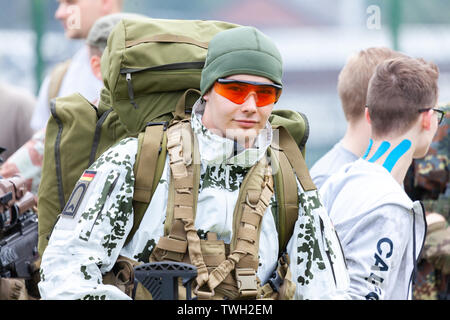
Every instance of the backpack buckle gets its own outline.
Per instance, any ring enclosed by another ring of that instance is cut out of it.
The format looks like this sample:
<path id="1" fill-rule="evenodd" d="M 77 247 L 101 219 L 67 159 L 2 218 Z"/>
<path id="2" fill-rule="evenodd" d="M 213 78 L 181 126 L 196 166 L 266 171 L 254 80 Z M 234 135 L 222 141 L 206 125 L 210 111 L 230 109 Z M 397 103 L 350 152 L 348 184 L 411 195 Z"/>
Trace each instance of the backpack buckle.
<path id="1" fill-rule="evenodd" d="M 271 277 L 268 281 L 268 283 L 274 292 L 279 292 L 279 290 L 284 280 L 280 275 L 278 271 L 279 270 L 275 270 Z"/>
<path id="2" fill-rule="evenodd" d="M 163 131 L 166 131 L 168 126 L 168 122 L 166 121 L 162 121 L 160 122 L 148 122 L 146 125 L 146 127 L 150 126 L 154 126 L 161 125 L 163 126 Z"/>
<path id="3" fill-rule="evenodd" d="M 134 272 L 135 280 L 141 283 L 152 295 L 153 300 L 179 300 L 179 279 L 181 279 L 181 283 L 186 290 L 186 300 L 192 300 L 191 291 L 192 287 L 192 283 L 197 275 L 197 268 L 190 264 L 166 261 L 162 262 L 157 262 L 142 264 L 134 268 Z M 135 298 L 136 291 L 134 292 L 132 298 Z M 134 288 L 138 288 L 136 284 Z"/>
<path id="4" fill-rule="evenodd" d="M 256 273 L 254 269 L 250 268 L 236 268 L 236 275 L 237 285 L 241 297 L 257 297 L 258 286 L 257 282 Z"/>

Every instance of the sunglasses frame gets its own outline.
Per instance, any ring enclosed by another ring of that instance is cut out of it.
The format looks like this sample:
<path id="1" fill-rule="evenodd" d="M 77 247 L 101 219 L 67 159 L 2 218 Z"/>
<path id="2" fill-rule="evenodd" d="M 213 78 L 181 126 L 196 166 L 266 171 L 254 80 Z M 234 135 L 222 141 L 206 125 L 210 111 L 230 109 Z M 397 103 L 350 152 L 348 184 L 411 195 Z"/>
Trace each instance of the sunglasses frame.
<path id="1" fill-rule="evenodd" d="M 283 88 L 281 85 L 270 83 L 265 83 L 250 81 L 239 80 L 231 79 L 226 79 L 220 78 L 216 80 L 217 83 L 222 84 L 232 84 L 234 83 L 239 84 L 239 83 L 243 84 L 247 84 L 255 86 L 263 86 L 272 87 L 276 89 L 276 99 L 273 103 L 275 104 L 278 101 L 281 94 Z M 262 107 L 264 106 L 259 106 Z"/>

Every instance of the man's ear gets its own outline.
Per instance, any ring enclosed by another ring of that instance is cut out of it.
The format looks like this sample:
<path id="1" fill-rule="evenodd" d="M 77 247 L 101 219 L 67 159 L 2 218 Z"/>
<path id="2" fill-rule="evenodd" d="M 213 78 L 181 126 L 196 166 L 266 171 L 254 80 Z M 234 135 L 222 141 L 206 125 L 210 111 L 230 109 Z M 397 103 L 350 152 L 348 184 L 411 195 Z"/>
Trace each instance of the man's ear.
<path id="1" fill-rule="evenodd" d="M 365 116 L 366 120 L 370 125 L 371 123 L 371 121 L 368 107 L 366 105 L 365 110 Z"/>
<path id="2" fill-rule="evenodd" d="M 432 121 L 432 117 L 434 112 L 432 109 L 429 110 L 425 112 L 422 112 L 420 116 L 421 118 L 420 120 L 422 128 L 426 130 L 430 130 Z"/>
<path id="3" fill-rule="evenodd" d="M 92 72 L 96 78 L 102 81 L 101 66 L 101 57 L 97 55 L 93 55 L 90 60 L 90 63 Z"/>

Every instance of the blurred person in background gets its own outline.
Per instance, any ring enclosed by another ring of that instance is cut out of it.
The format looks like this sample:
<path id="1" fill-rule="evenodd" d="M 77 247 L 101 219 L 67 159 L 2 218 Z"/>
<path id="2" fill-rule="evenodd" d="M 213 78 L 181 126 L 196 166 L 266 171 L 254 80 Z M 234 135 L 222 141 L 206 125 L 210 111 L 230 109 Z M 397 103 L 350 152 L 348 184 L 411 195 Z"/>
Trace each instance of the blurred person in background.
<path id="1" fill-rule="evenodd" d="M 92 73 L 88 46 L 85 45 L 75 53 L 71 59 L 56 66 L 48 76 L 44 79 L 39 92 L 38 101 L 31 120 L 31 126 L 33 130 L 37 131 L 45 127 L 50 114 L 50 110 L 49 101 L 54 98 L 68 95 L 78 92 L 90 101 L 97 99 L 104 84 Z M 123 0 L 59 0 L 59 6 L 55 13 L 55 18 L 61 21 L 64 28 L 66 38 L 71 39 L 86 39 L 91 28 L 97 19 L 103 16 L 121 12 L 123 7 Z"/>
<path id="2" fill-rule="evenodd" d="M 17 175 L 27 178 L 27 187 L 33 194 L 37 194 L 38 189 L 41 177 L 42 166 L 44 153 L 45 128 L 35 133 L 32 138 L 28 141 L 18 150 L 6 160 L 4 164 L 0 166 L 0 177 L 7 178 Z M 86 40 L 91 73 L 95 76 L 98 81 L 102 81 L 102 77 L 100 67 L 100 62 L 102 54 L 106 47 L 108 36 L 116 24 L 125 18 L 136 18 L 143 17 L 135 14 L 117 13 L 99 18 L 90 30 Z M 92 104 L 97 104 L 99 98 L 99 94 L 91 100 Z M 31 118 L 31 111 L 30 114 L 27 119 Z"/>
<path id="3" fill-rule="evenodd" d="M 24 144 L 33 135 L 33 131 L 30 125 L 30 121 L 36 101 L 36 98 L 26 90 L 4 83 L 0 83 L 0 148 L 7 149 L 0 156 L 5 160 Z"/>
<path id="4" fill-rule="evenodd" d="M 28 190 L 37 195 L 42 169 L 42 165 L 44 152 L 45 132 L 45 128 L 35 133 L 32 138 L 13 154 L 7 160 L 4 164 L 0 164 L 0 177 L 5 179 L 14 176 L 19 175 L 28 179 L 26 186 Z M 117 13 L 105 16 L 97 20 L 91 29 L 86 40 L 89 56 L 91 71 L 99 81 L 102 81 L 100 66 L 101 55 L 106 47 L 108 37 L 114 26 L 124 18 L 137 18 L 142 16 L 130 14 Z M 8 278 L 0 278 L 0 300 L 28 300 L 33 298 L 27 292 L 24 282 L 20 279 Z M 90 102 L 96 104 L 98 101 L 98 96 Z M 28 122 L 25 124 L 29 124 L 29 119 L 32 113 L 29 112 Z M 33 101 L 31 108 L 35 102 Z"/>
<path id="5" fill-rule="evenodd" d="M 419 200 L 424 204 L 428 229 L 424 249 L 418 264 L 418 272 L 414 289 L 414 300 L 450 300 L 450 173 L 450 104 L 440 106 L 442 110 L 446 111 L 446 116 L 435 137 L 425 158 L 414 160 L 408 172 L 404 181 L 405 190 L 412 200 Z"/>
<path id="6" fill-rule="evenodd" d="M 340 168 L 345 164 L 352 162 L 363 156 L 364 151 L 367 149 L 371 132 L 369 123 L 365 119 L 364 113 L 366 102 L 366 98 L 369 81 L 374 72 L 377 65 L 383 61 L 404 55 L 385 47 L 372 47 L 350 56 L 346 64 L 341 71 L 339 75 L 337 87 L 342 107 L 347 123 L 347 127 L 344 137 L 338 142 L 322 157 L 312 166 L 310 173 L 314 183 L 319 190 L 326 180 Z"/>

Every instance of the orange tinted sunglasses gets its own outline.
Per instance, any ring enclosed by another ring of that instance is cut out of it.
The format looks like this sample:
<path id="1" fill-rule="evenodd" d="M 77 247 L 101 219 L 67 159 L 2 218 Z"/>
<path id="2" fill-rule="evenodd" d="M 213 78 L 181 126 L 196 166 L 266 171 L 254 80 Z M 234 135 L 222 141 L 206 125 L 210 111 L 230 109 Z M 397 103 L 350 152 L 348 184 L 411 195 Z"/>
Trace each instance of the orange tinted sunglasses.
<path id="1" fill-rule="evenodd" d="M 245 102 L 250 94 L 250 93 L 255 92 L 256 107 L 262 107 L 277 102 L 282 92 L 282 86 L 275 84 L 263 84 L 258 82 L 234 80 L 232 79 L 218 79 L 214 85 L 214 90 L 220 95 L 237 104 L 241 104 Z"/>

